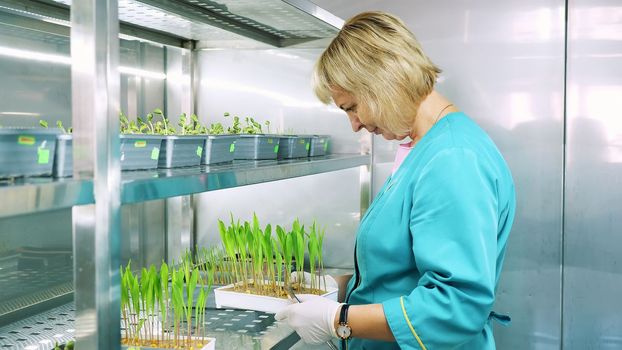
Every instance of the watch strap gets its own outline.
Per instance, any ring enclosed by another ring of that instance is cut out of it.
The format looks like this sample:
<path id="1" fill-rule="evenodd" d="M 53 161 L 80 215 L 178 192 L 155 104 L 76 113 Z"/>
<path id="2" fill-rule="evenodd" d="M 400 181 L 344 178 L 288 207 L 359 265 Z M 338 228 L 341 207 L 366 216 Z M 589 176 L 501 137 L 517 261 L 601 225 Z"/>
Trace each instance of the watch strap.
<path id="1" fill-rule="evenodd" d="M 340 311 L 339 322 L 340 325 L 347 325 L 347 320 L 348 312 L 350 305 L 351 304 L 343 304 L 343 305 Z M 341 338 L 341 349 L 343 350 L 347 350 L 348 346 L 347 342 L 349 338 Z"/>
<path id="2" fill-rule="evenodd" d="M 348 310 L 350 305 L 348 304 L 343 304 L 341 310 L 340 309 L 339 323 L 343 324 L 347 323 L 347 318 Z"/>

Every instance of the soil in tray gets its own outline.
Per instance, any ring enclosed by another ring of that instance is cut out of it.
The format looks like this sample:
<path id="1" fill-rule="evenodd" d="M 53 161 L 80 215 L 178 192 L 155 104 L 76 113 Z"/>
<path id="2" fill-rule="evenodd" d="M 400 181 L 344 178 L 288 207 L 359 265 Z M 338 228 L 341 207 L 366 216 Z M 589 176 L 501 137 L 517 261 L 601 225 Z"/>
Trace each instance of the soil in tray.
<path id="1" fill-rule="evenodd" d="M 189 345 L 186 337 L 185 337 L 177 342 L 173 339 L 169 340 L 140 340 L 136 341 L 132 340 L 130 341 L 126 338 L 122 338 L 121 345 L 132 347 L 147 347 L 151 348 L 172 349 L 177 349 L 198 350 L 202 348 L 210 342 L 207 340 L 201 340 L 193 339 Z"/>
<path id="2" fill-rule="evenodd" d="M 237 287 L 230 287 L 221 289 L 224 291 L 242 293 L 256 295 L 260 295 L 279 298 L 284 299 L 289 299 L 288 295 L 283 288 L 279 287 L 277 291 L 271 290 L 267 291 L 266 288 L 262 289 L 255 286 L 254 283 L 250 282 L 251 283 L 247 283 L 247 287 L 245 290 L 243 285 L 241 284 Z M 317 289 L 305 288 L 301 290 L 299 284 L 292 284 L 292 288 L 296 294 L 309 294 L 322 295 L 328 292 L 323 290 Z"/>

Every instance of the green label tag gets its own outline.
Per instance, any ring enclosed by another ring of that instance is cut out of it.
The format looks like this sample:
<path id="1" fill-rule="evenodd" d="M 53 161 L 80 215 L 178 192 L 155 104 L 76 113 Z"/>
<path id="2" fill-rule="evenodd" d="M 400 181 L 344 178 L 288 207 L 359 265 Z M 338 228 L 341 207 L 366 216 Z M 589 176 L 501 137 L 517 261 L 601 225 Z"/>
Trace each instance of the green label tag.
<path id="1" fill-rule="evenodd" d="M 233 153 L 235 149 L 235 143 L 233 143 L 230 145 L 229 152 L 232 153 Z"/>
<path id="2" fill-rule="evenodd" d="M 38 154 L 38 164 L 48 164 L 50 159 L 50 149 L 38 148 L 37 152 Z"/>
<path id="3" fill-rule="evenodd" d="M 18 137 L 18 144 L 23 145 L 34 145 L 36 141 L 35 137 L 31 136 L 27 136 L 21 135 L 19 136 Z"/>
<path id="4" fill-rule="evenodd" d="M 279 147 L 278 143 L 277 145 L 274 146 L 274 153 L 278 153 Z"/>
<path id="5" fill-rule="evenodd" d="M 310 148 L 310 143 L 306 143 L 305 148 L 308 152 Z"/>
<path id="6" fill-rule="evenodd" d="M 145 140 L 137 140 L 136 142 L 135 140 L 134 147 L 137 148 L 142 148 L 146 147 L 147 143 Z"/>
<path id="7" fill-rule="evenodd" d="M 198 146 L 196 152 L 197 156 L 201 157 L 202 156 L 203 148 L 204 147 Z"/>
<path id="8" fill-rule="evenodd" d="M 157 160 L 159 156 L 159 149 L 158 147 L 154 147 L 152 150 L 151 155 L 151 159 L 153 160 Z"/>
<path id="9" fill-rule="evenodd" d="M 328 146 L 328 142 L 327 140 L 324 144 L 324 150 L 326 153 Z"/>
<path id="10" fill-rule="evenodd" d="M 267 143 L 270 144 L 274 143 L 273 142 L 273 139 L 267 139 Z"/>

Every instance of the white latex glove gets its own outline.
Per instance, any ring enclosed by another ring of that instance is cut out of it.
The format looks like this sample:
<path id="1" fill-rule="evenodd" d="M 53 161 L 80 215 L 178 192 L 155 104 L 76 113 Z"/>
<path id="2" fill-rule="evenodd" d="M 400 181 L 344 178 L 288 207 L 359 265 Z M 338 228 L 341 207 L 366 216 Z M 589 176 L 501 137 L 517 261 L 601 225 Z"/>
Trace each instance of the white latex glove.
<path id="1" fill-rule="evenodd" d="M 337 337 L 336 331 L 334 326 L 335 318 L 341 304 L 329 299 L 315 295 L 307 294 L 301 294 L 297 296 L 301 301 L 301 303 L 295 303 L 288 306 L 276 313 L 274 317 L 278 321 L 283 321 L 296 331 L 305 342 L 309 344 L 320 344 Z"/>
<path id="2" fill-rule="evenodd" d="M 338 283 L 334 278 L 329 275 L 324 275 L 320 278 L 317 274 L 315 277 L 315 285 L 320 287 L 321 289 L 325 288 L 325 282 L 326 284 L 326 288 L 331 288 L 338 289 Z M 304 278 L 303 284 L 307 285 L 311 285 L 311 274 L 307 272 L 303 272 Z M 290 277 L 293 284 L 298 282 L 298 272 L 292 272 Z"/>

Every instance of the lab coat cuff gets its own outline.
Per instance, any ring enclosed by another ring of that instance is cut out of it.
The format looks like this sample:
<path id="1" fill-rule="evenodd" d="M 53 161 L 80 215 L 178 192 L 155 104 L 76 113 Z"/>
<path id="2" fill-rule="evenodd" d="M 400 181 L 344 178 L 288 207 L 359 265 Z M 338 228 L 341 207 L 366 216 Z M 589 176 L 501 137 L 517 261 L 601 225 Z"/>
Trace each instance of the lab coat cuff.
<path id="1" fill-rule="evenodd" d="M 407 305 L 408 299 L 402 296 L 400 297 L 390 299 L 382 303 L 383 308 L 386 319 L 396 341 L 401 349 L 423 350 L 427 350 L 422 338 L 415 328 L 411 321 L 410 317 L 407 312 Z"/>

